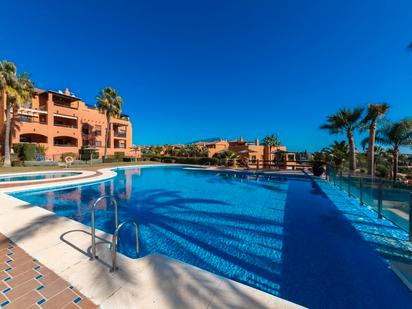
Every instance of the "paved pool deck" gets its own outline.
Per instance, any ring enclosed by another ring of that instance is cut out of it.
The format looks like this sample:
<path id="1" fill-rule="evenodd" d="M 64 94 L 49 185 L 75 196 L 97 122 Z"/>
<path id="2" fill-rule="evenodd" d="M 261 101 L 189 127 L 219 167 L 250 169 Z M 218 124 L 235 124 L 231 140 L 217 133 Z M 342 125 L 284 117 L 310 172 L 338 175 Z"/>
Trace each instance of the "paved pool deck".
<path id="1" fill-rule="evenodd" d="M 0 194 L 0 231 L 29 255 L 75 287 L 77 291 L 102 308 L 247 308 L 302 308 L 301 306 L 234 281 L 221 277 L 187 264 L 159 255 L 151 255 L 138 259 L 131 259 L 119 253 L 117 259 L 118 271 L 114 273 L 109 272 L 111 261 L 109 246 L 112 235 L 96 230 L 98 259 L 94 261 L 89 260 L 91 245 L 90 227 L 69 219 L 57 216 L 48 210 L 28 204 L 5 193 L 16 190 L 13 188 L 2 188 Z M 33 184 L 18 188 L 18 190 L 36 189 L 72 185 L 108 179 L 117 175 L 110 169 L 99 170 L 100 174 L 90 178 L 51 183 Z"/>

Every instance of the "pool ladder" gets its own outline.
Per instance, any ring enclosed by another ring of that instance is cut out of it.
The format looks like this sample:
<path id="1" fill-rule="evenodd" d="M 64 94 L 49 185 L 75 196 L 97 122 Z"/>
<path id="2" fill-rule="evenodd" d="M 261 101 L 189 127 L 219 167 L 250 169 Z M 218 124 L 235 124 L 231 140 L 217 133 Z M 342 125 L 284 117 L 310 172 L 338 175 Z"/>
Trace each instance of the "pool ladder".
<path id="1" fill-rule="evenodd" d="M 109 195 L 104 195 L 106 196 L 102 196 L 95 201 L 91 208 L 91 226 L 92 248 L 92 254 L 90 259 L 93 260 L 97 259 L 98 257 L 96 254 L 96 250 L 95 219 L 95 211 L 96 207 L 100 202 L 104 200 L 109 199 L 114 206 L 115 211 L 114 215 L 115 219 L 115 231 L 112 238 L 111 246 L 112 266 L 110 270 L 112 272 L 118 269 L 116 266 L 116 258 L 117 246 L 120 239 L 119 236 L 119 232 L 123 226 L 130 224 L 134 225 L 135 229 L 136 245 L 136 256 L 139 252 L 138 231 L 138 226 L 136 222 L 132 221 L 128 221 L 122 222 L 119 226 L 118 219 L 118 204 L 116 200 L 113 196 Z"/>

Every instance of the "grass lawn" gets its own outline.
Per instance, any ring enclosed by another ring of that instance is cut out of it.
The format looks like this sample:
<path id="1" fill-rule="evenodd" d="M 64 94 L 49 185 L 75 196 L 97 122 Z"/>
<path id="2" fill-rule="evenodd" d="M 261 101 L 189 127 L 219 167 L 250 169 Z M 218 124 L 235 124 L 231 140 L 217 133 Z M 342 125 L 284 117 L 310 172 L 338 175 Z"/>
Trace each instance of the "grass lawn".
<path id="1" fill-rule="evenodd" d="M 159 164 L 158 162 L 144 161 L 138 161 L 136 162 L 125 162 L 103 163 L 93 164 L 93 166 L 88 165 L 90 164 L 73 165 L 69 168 L 72 169 L 91 170 L 95 170 L 103 168 L 121 166 L 142 165 L 155 164 Z M 29 172 L 45 171 L 56 170 L 64 170 L 65 168 L 61 166 L 32 166 L 28 167 L 0 167 L 0 174 L 10 173 Z"/>

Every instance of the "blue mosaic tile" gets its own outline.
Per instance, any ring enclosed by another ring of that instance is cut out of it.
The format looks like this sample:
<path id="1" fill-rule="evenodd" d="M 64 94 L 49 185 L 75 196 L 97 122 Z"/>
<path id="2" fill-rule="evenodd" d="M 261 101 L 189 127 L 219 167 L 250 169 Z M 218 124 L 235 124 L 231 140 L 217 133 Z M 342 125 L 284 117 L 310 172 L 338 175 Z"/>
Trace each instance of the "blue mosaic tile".
<path id="1" fill-rule="evenodd" d="M 412 243 L 409 242 L 409 237 L 408 233 L 400 228 L 390 221 L 384 218 L 379 219 L 377 213 L 371 206 L 364 206 L 360 204 L 359 200 L 348 196 L 346 192 L 340 190 L 332 184 L 321 180 L 315 180 L 322 190 L 347 219 L 363 238 L 367 242 L 385 259 L 396 260 L 412 264 L 412 256 L 410 253 L 412 250 Z"/>
<path id="2" fill-rule="evenodd" d="M 47 301 L 43 298 L 41 299 L 36 303 L 39 305 L 40 305 L 46 302 Z"/>
<path id="3" fill-rule="evenodd" d="M 14 261 L 12 260 L 7 260 L 6 263 L 8 264 Z"/>
<path id="4" fill-rule="evenodd" d="M 15 253 L 11 252 L 6 254 L 8 255 L 9 256 L 10 256 L 14 254 Z"/>
<path id="5" fill-rule="evenodd" d="M 44 285 L 41 285 L 35 289 L 38 291 L 39 291 L 43 289 L 44 287 Z"/>
<path id="6" fill-rule="evenodd" d="M 5 282 L 10 280 L 13 278 L 9 276 L 10 277 L 6 277 L 3 281 L 5 281 Z"/>
<path id="7" fill-rule="evenodd" d="M 73 303 L 75 303 L 76 304 L 80 302 L 81 301 L 81 297 L 79 297 L 75 299 L 74 298 Z"/>
<path id="8" fill-rule="evenodd" d="M 73 289 L 74 287 L 73 286 L 69 286 L 69 289 Z"/>
<path id="9" fill-rule="evenodd" d="M 37 280 L 38 280 L 42 278 L 43 276 L 44 275 L 39 275 L 34 278 Z"/>
<path id="10" fill-rule="evenodd" d="M 5 269 L 5 271 L 9 271 L 13 269 L 13 267 L 8 267 L 10 268 Z"/>
<path id="11" fill-rule="evenodd" d="M 4 307 L 10 303 L 10 301 L 6 301 L 2 303 L 1 302 L 0 307 Z"/>
<path id="12" fill-rule="evenodd" d="M 36 266 L 32 269 L 36 270 L 40 269 L 40 266 Z"/>

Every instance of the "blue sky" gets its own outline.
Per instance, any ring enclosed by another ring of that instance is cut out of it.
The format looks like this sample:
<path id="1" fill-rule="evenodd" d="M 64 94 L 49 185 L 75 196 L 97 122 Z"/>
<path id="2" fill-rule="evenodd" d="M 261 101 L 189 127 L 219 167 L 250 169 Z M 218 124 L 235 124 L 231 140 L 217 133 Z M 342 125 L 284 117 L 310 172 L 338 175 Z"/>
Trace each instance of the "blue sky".
<path id="1" fill-rule="evenodd" d="M 369 102 L 387 102 L 392 105 L 388 117 L 395 120 L 412 115 L 412 53 L 406 52 L 406 46 L 412 39 L 412 1 L 347 1 L 249 1 L 243 0 L 223 1 L 105 1 L 15 1 L 2 2 L 0 23 L 0 59 L 13 60 L 21 71 L 30 71 L 37 87 L 44 89 L 63 90 L 67 87 L 91 105 L 99 89 L 109 85 L 117 89 L 124 98 L 124 113 L 129 114 L 133 120 L 134 144 L 182 143 L 203 138 L 220 136 L 231 138 L 241 136 L 252 139 L 276 132 L 290 150 L 315 150 L 340 137 L 332 137 L 318 129 L 327 114 L 334 113 L 339 107 L 352 107 L 365 105 Z"/>

